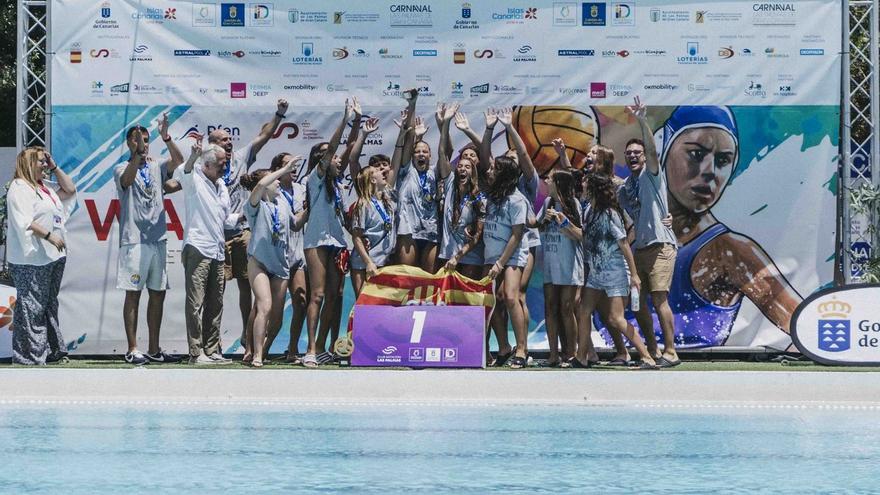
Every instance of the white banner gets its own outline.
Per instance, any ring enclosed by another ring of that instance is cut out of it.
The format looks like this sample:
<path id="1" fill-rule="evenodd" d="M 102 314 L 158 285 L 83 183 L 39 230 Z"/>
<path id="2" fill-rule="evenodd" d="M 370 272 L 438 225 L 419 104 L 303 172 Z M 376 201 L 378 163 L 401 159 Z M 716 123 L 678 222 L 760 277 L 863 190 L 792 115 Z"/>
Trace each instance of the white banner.
<path id="1" fill-rule="evenodd" d="M 190 132 L 227 128 L 238 147 L 246 145 L 273 114 L 278 97 L 291 102 L 288 117 L 259 155 L 255 168 L 267 167 L 272 156 L 284 150 L 305 156 L 312 145 L 330 138 L 346 96 L 359 96 L 366 112 L 380 118 L 380 130 L 369 139 L 364 154 L 391 153 L 397 130 L 392 121 L 403 107 L 402 90 L 418 87 L 420 112 L 430 121 L 437 101 L 458 101 L 479 134 L 483 130 L 482 113 L 488 106 L 516 106 L 515 123 L 542 174 L 555 164 L 551 139 L 561 136 L 579 157 L 598 141 L 614 149 L 620 163 L 626 140 L 640 133 L 623 109 L 638 93 L 651 107 L 649 119 L 656 130 L 686 113 L 711 128 L 718 109 L 731 114 L 733 123 L 726 128 L 738 144 L 738 162 L 723 174 L 714 204 L 707 212 L 685 211 L 709 227 L 697 237 L 680 231 L 680 265 L 670 298 L 676 313 L 680 345 L 694 347 L 723 345 L 789 347 L 788 319 L 802 298 L 832 281 L 835 217 L 835 164 L 839 127 L 841 8 L 839 2 L 554 2 L 544 0 L 518 6 L 498 1 L 409 3 L 336 1 L 332 2 L 204 3 L 119 0 L 84 6 L 82 2 L 50 1 L 52 57 L 52 151 L 78 184 L 78 207 L 69 224 L 71 249 L 62 291 L 61 316 L 67 338 L 79 340 L 80 353 L 121 353 L 126 349 L 121 313 L 123 292 L 115 289 L 118 232 L 113 207 L 112 167 L 126 160 L 123 134 L 130 125 L 141 124 L 153 130 L 152 154 L 166 153 L 155 131 L 156 118 L 169 111 L 172 135 L 187 154 Z M 182 196 L 168 196 L 170 291 L 167 298 L 162 341 L 167 350 L 186 351 L 180 254 L 184 213 Z M 545 345 L 540 268 L 528 289 L 533 349 Z M 235 283 L 228 284 L 222 336 L 226 349 L 234 348 L 241 329 Z M 738 248 L 707 272 L 695 267 L 726 242 Z M 672 196 L 688 177 L 677 182 L 665 165 Z M 452 129 L 455 147 L 466 144 L 465 136 Z M 146 336 L 145 306 L 142 302 L 140 334 Z M 436 148 L 438 135 L 432 127 L 426 140 Z M 274 350 L 287 346 L 286 327 Z M 503 134 L 495 146 L 506 148 Z M 347 292 L 345 315 L 352 300 Z M 737 271 L 737 262 L 751 270 Z"/>

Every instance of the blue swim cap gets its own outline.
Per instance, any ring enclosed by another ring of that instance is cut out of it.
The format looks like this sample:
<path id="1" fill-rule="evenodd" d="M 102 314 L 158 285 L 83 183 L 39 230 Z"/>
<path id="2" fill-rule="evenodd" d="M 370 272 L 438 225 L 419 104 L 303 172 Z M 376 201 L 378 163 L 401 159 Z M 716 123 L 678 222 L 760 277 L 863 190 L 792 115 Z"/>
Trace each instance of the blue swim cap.
<path id="1" fill-rule="evenodd" d="M 655 142 L 660 154 L 660 164 L 664 165 L 667 154 L 672 143 L 681 133 L 689 129 L 709 127 L 721 129 L 729 133 L 734 141 L 737 152 L 732 166 L 736 166 L 738 159 L 738 134 L 736 125 L 733 115 L 726 107 L 716 106 L 679 106 L 671 114 L 662 128 L 655 133 Z"/>

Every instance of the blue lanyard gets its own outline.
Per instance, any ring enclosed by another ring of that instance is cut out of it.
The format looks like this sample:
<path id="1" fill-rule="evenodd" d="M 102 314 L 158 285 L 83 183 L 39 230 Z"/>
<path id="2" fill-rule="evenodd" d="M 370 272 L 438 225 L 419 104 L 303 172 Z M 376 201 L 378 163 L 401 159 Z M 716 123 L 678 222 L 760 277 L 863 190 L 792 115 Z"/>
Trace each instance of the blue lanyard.
<path id="1" fill-rule="evenodd" d="M 461 202 L 460 206 L 460 210 L 463 211 L 464 206 L 469 202 L 472 202 L 470 203 L 481 201 L 484 197 L 483 192 L 479 192 L 476 197 L 471 201 L 471 198 L 469 194 L 465 196 L 464 197 Z"/>
<path id="2" fill-rule="evenodd" d="M 279 239 L 281 235 L 281 225 L 279 215 L 279 209 L 277 204 L 273 202 L 271 205 L 272 211 L 271 209 L 272 231 L 273 239 Z"/>
<path id="3" fill-rule="evenodd" d="M 152 179 L 149 173 L 149 168 L 147 164 L 144 164 L 144 166 L 138 169 L 138 174 L 141 178 L 144 184 L 144 188 L 149 192 L 152 188 Z"/>
<path id="4" fill-rule="evenodd" d="M 429 202 L 431 201 L 431 190 L 430 185 L 428 182 L 428 176 L 427 172 L 417 171 L 418 175 L 418 179 L 420 188 L 422 192 L 423 199 Z"/>
<path id="5" fill-rule="evenodd" d="M 282 188 L 280 188 L 281 192 L 287 201 L 290 206 L 292 212 L 294 209 L 294 199 L 293 195 L 289 193 L 285 190 Z"/>
<path id="6" fill-rule="evenodd" d="M 342 182 L 341 178 L 337 177 L 334 180 L 334 201 L 335 207 L 337 214 L 341 216 L 343 213 L 343 208 L 341 196 L 339 189 Z"/>
<path id="7" fill-rule="evenodd" d="M 226 164 L 224 169 L 223 180 L 226 186 L 229 186 L 231 181 L 231 175 L 232 171 L 231 160 L 227 160 Z"/>
<path id="8" fill-rule="evenodd" d="M 371 197 L 371 201 L 383 221 L 385 230 L 391 230 L 392 224 L 390 217 L 384 208 L 382 204 L 373 197 Z"/>

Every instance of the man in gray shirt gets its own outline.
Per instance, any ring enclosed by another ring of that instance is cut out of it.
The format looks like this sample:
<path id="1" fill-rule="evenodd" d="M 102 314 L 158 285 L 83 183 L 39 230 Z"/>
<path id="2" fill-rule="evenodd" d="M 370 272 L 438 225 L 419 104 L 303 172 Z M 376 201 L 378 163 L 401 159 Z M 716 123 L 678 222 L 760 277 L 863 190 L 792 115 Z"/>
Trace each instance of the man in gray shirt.
<path id="1" fill-rule="evenodd" d="M 653 357 L 658 355 L 657 341 L 654 333 L 653 318 L 646 301 L 649 292 L 663 333 L 664 350 L 657 364 L 663 367 L 674 367 L 681 363 L 675 349 L 674 317 L 668 301 L 677 252 L 677 240 L 672 228 L 664 220 L 669 214 L 666 179 L 660 168 L 652 132 L 646 117 L 646 106 L 636 97 L 634 105 L 626 108 L 636 118 L 642 131 L 642 140 L 630 140 L 626 146 L 625 157 L 632 173 L 618 192 L 620 202 L 635 223 L 635 240 L 632 244 L 637 272 L 642 282 L 642 289 L 636 319 L 645 337 L 648 350 Z"/>
<path id="2" fill-rule="evenodd" d="M 226 162 L 221 177 L 229 193 L 232 221 L 225 226 L 226 247 L 225 254 L 225 280 L 236 279 L 239 291 L 239 301 L 243 332 L 247 325 L 251 308 L 251 290 L 247 273 L 247 248 L 250 237 L 250 233 L 243 210 L 244 203 L 247 199 L 247 192 L 241 187 L 239 180 L 255 162 L 259 151 L 271 138 L 283 119 L 288 108 L 288 102 L 280 98 L 277 102 L 277 108 L 272 120 L 263 125 L 258 135 L 242 149 L 234 150 L 233 138 L 226 130 L 218 129 L 211 132 L 208 136 L 208 143 L 220 146 L 226 151 Z"/>
<path id="3" fill-rule="evenodd" d="M 138 125 L 131 127 L 126 134 L 126 142 L 130 151 L 128 162 L 115 166 L 114 178 L 120 205 L 119 220 L 120 243 L 117 268 L 117 288 L 126 291 L 123 309 L 123 318 L 128 345 L 124 360 L 131 364 L 139 365 L 151 362 L 175 362 L 179 360 L 164 353 L 159 346 L 159 336 L 164 304 L 165 292 L 169 288 L 166 265 L 166 235 L 167 227 L 164 203 L 164 184 L 176 167 L 183 162 L 183 157 L 175 143 L 168 134 L 168 120 L 166 112 L 159 121 L 159 134 L 166 144 L 170 157 L 162 163 L 148 156 L 150 136 L 148 129 Z M 145 286 L 148 291 L 147 321 L 149 332 L 148 351 L 145 355 L 138 350 L 136 337 L 140 296 Z"/>

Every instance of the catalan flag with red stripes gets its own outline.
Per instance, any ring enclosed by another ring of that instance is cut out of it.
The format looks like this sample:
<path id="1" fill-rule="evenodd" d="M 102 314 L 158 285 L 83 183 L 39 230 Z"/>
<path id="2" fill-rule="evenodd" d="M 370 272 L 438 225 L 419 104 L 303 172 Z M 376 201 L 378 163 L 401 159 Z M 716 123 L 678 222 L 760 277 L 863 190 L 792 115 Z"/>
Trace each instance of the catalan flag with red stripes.
<path id="1" fill-rule="evenodd" d="M 493 281 L 487 277 L 477 282 L 458 273 L 444 270 L 431 274 L 416 267 L 400 265 L 382 267 L 376 275 L 366 282 L 356 302 L 357 305 L 378 305 L 403 306 L 408 304 L 485 306 L 487 322 L 495 303 Z"/>

